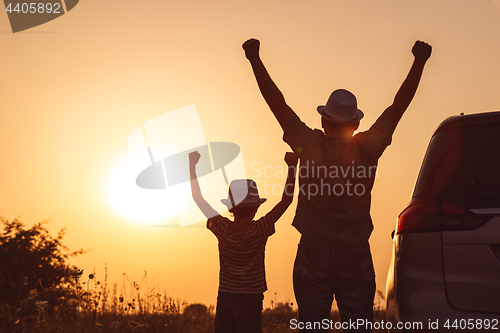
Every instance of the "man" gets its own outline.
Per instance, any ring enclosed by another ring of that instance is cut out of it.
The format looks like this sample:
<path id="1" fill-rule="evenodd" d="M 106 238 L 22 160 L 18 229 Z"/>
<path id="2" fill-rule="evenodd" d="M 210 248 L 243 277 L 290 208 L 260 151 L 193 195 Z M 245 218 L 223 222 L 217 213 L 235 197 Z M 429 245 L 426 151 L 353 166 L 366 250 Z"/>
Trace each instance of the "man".
<path id="1" fill-rule="evenodd" d="M 356 97 L 347 90 L 339 89 L 333 92 L 324 106 L 319 106 L 318 111 L 322 118 L 323 131 L 308 128 L 287 104 L 283 95 L 272 80 L 262 62 L 259 55 L 260 41 L 251 38 L 243 44 L 246 57 L 250 62 L 261 93 L 284 131 L 284 139 L 300 158 L 299 181 L 299 198 L 293 225 L 302 235 L 298 249 L 293 272 L 294 291 L 299 309 L 299 327 L 319 332 L 328 331 L 325 325 L 329 317 L 334 295 L 339 309 L 344 332 L 371 332 L 370 325 L 353 325 L 373 321 L 373 303 L 375 291 L 375 276 L 368 240 L 373 228 L 370 212 L 371 194 L 378 160 L 391 141 L 392 135 L 399 121 L 415 95 L 424 67 L 432 51 L 431 46 L 418 40 L 412 48 L 414 60 L 408 75 L 397 93 L 391 106 L 387 108 L 369 130 L 352 136 L 364 114 L 358 109 Z"/>

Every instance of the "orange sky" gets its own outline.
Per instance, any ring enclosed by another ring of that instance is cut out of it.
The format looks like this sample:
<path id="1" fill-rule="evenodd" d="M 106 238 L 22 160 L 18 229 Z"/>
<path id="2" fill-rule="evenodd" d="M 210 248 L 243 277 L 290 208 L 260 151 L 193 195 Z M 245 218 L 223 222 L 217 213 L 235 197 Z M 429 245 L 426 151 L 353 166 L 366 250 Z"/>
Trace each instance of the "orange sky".
<path id="1" fill-rule="evenodd" d="M 246 38 L 255 37 L 261 39 L 262 59 L 290 105 L 310 127 L 321 127 L 315 106 L 325 103 L 332 90 L 343 87 L 357 95 L 359 107 L 366 113 L 359 130 L 365 130 L 392 101 L 412 62 L 411 47 L 417 38 L 433 45 L 433 54 L 427 66 L 417 95 L 397 129 L 392 144 L 381 158 L 373 192 L 372 213 L 375 229 L 371 238 L 378 288 L 384 291 L 391 250 L 390 232 L 394 229 L 396 218 L 409 200 L 427 144 L 435 128 L 446 116 L 500 109 L 500 42 L 500 0 L 386 1 L 234 1 L 149 1 L 145 2 L 85 0 L 67 14 L 55 20 L 24 32 L 12 34 L 6 13 L 0 15 L 1 67 L 0 180 L 0 215 L 12 219 L 20 215 L 28 227 L 43 219 L 52 219 L 49 228 L 53 234 L 66 227 L 65 244 L 74 250 L 82 248 L 93 250 L 73 261 L 89 274 L 95 266 L 101 280 L 107 262 L 111 279 L 122 285 L 122 272 L 139 281 L 144 269 L 149 273 L 149 288 L 159 287 L 171 296 L 215 305 L 218 281 L 218 256 L 216 238 L 204 228 L 152 228 L 124 216 L 111 207 L 106 195 L 108 181 L 128 154 L 128 136 L 133 129 L 153 117 L 184 106 L 196 104 L 207 141 L 236 142 L 241 148 L 248 175 L 252 177 L 251 163 L 258 162 L 263 166 L 280 166 L 287 147 L 281 140 L 281 130 L 261 97 L 241 47 Z M 277 224 L 277 232 L 268 241 L 266 260 L 268 287 L 264 306 L 277 294 L 278 301 L 294 301 L 291 278 L 292 267 L 299 235 L 290 225 L 297 199 Z M 266 213 L 280 198 L 270 195 L 259 212 Z M 270 179 L 275 183 L 282 184 L 285 179 Z"/>

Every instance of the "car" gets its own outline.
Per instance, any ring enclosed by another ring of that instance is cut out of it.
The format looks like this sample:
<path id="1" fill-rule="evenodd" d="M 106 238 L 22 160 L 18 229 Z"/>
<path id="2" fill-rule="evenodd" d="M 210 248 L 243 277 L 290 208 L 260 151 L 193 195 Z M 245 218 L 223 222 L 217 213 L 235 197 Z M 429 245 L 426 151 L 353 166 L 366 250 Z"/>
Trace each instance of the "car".
<path id="1" fill-rule="evenodd" d="M 396 228 L 393 232 L 393 251 L 386 286 L 386 302 L 387 324 L 390 332 L 448 332 L 452 331 L 483 332 L 500 330 L 500 112 L 487 112 L 476 114 L 453 116 L 446 119 L 438 126 L 431 139 L 420 170 L 410 202 L 398 217 Z"/>

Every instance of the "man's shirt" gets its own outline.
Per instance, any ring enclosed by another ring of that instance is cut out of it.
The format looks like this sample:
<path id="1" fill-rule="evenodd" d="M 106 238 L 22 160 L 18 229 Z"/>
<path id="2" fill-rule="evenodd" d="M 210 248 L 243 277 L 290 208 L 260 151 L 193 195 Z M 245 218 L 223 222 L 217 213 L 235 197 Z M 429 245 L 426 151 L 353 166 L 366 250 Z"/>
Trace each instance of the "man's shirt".
<path id="1" fill-rule="evenodd" d="M 370 213 L 371 193 L 376 173 L 378 160 L 387 146 L 391 143 L 392 135 L 391 127 L 387 120 L 381 115 L 368 131 L 358 133 L 352 137 L 347 139 L 339 137 L 327 137 L 321 130 L 308 128 L 294 112 L 289 118 L 285 126 L 283 139 L 300 158 L 299 177 L 299 190 L 298 203 L 293 225 L 302 235 L 321 242 L 337 246 L 353 245 L 367 242 L 373 229 Z"/>

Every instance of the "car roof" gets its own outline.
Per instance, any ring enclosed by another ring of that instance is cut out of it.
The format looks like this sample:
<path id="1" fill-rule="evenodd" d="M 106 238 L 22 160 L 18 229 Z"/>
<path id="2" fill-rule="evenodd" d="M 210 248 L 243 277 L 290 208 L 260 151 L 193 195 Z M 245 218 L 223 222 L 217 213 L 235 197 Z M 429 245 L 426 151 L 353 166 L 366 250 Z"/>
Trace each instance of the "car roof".
<path id="1" fill-rule="evenodd" d="M 500 122 L 500 111 L 496 111 L 492 112 L 485 112 L 466 115 L 460 114 L 462 115 L 448 117 L 443 121 L 440 124 L 433 135 L 433 136 L 437 133 L 446 130 L 459 127 L 463 127 L 477 125 L 494 122 Z"/>

